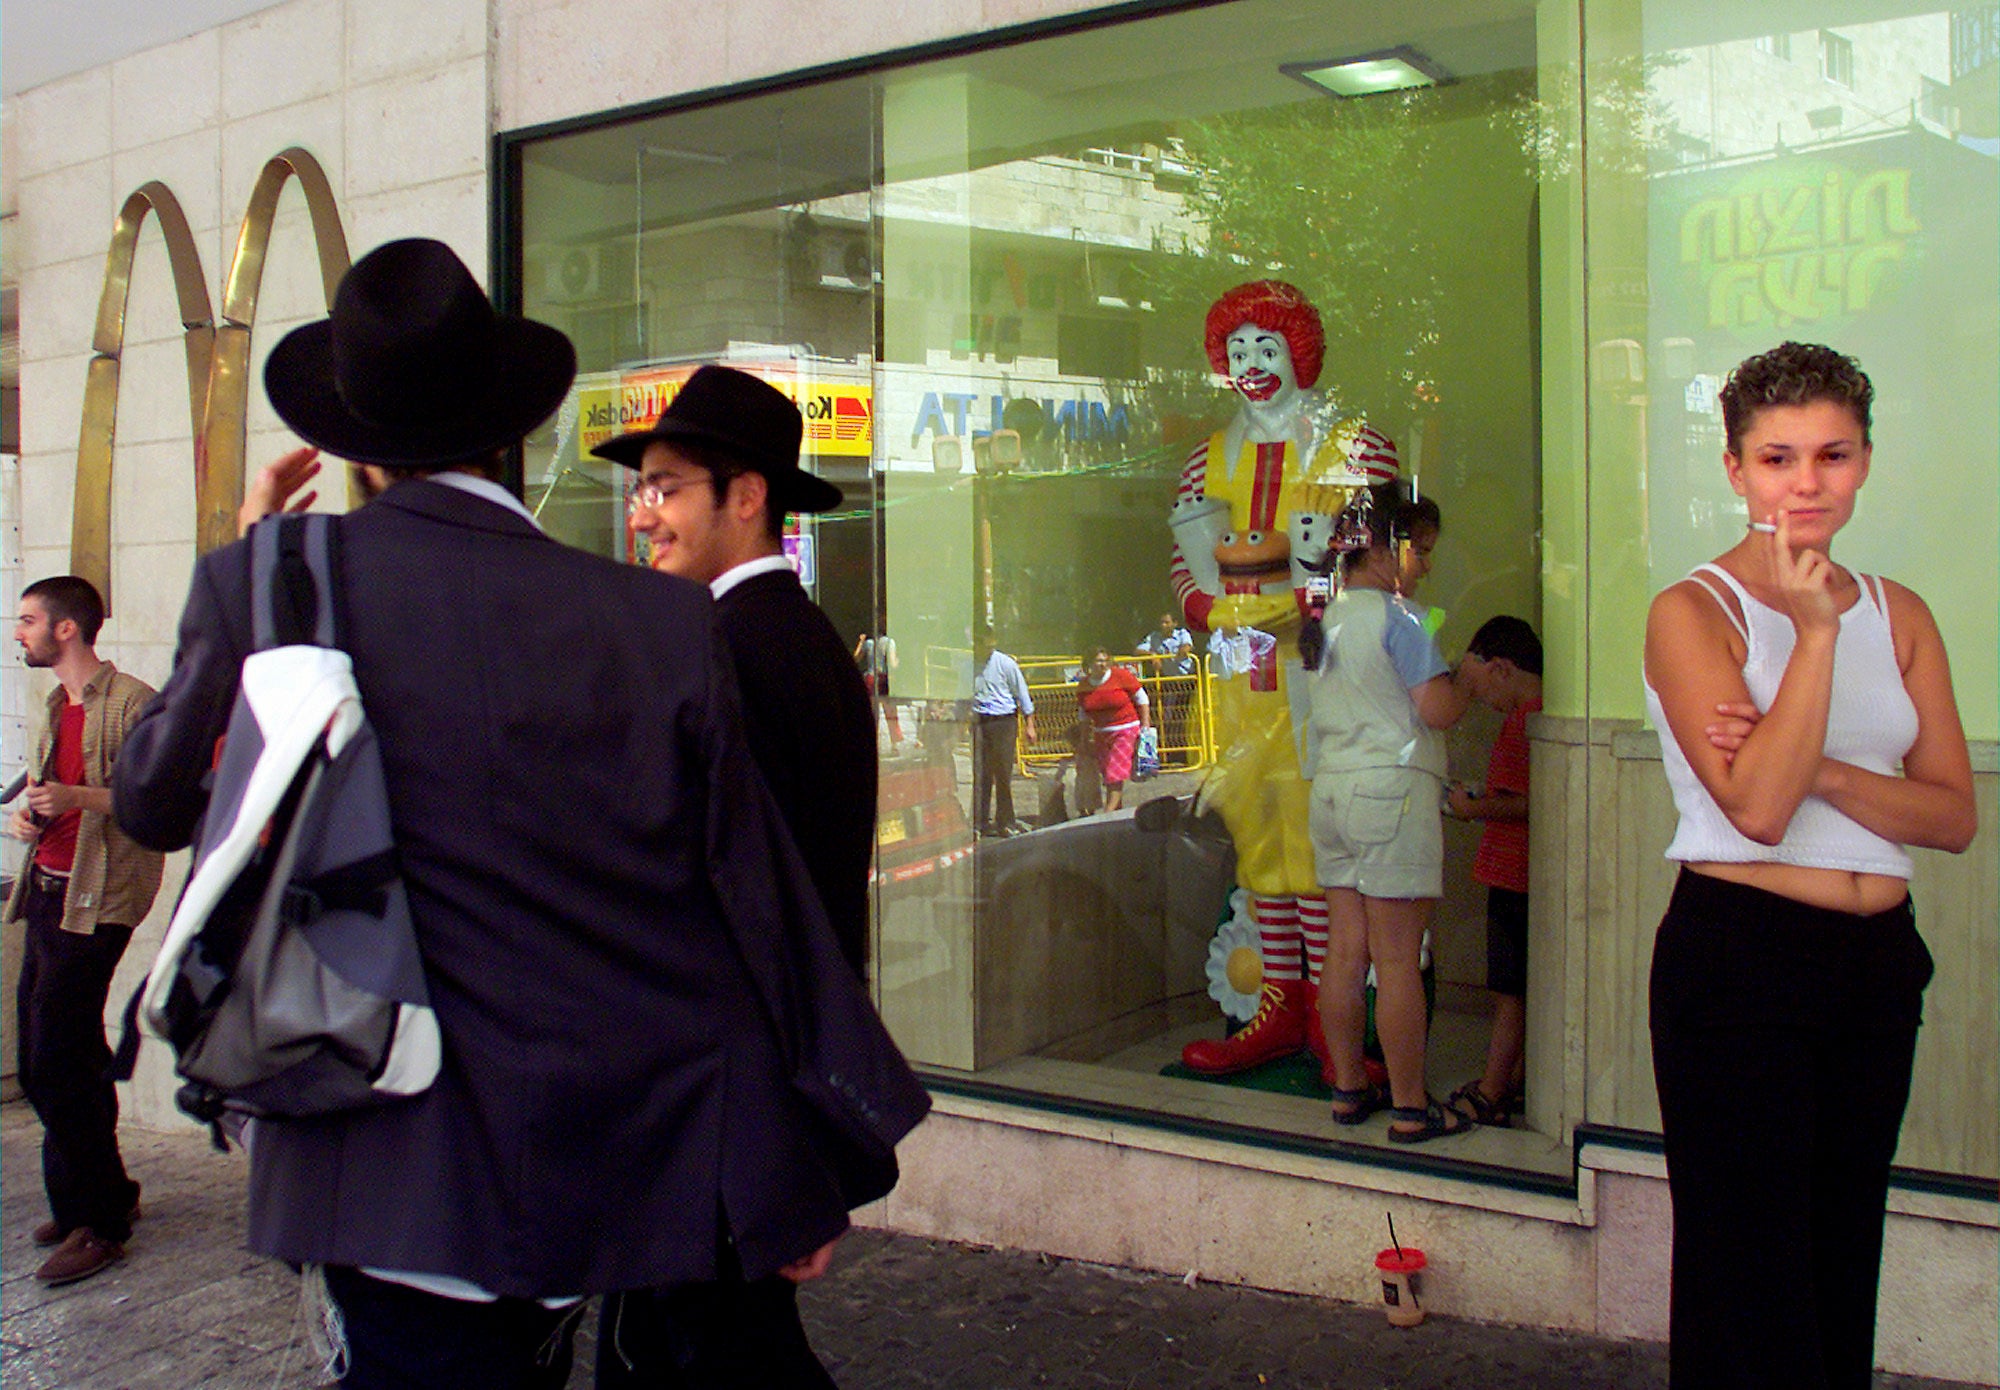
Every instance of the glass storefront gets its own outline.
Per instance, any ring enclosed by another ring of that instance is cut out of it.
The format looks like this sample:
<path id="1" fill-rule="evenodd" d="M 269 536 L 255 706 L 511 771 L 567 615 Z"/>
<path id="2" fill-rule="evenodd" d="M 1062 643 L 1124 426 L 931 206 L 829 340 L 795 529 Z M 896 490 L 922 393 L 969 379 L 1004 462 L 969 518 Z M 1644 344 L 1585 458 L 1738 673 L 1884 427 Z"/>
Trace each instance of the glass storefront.
<path id="1" fill-rule="evenodd" d="M 1716 388 L 1737 359 L 1792 336 L 1856 352 L 1878 382 L 1877 469 L 1846 562 L 1903 579 L 1931 598 L 1951 652 L 1976 766 L 1991 774 L 1995 733 L 1997 190 L 1994 7 L 1936 11 L 1893 0 L 1748 11 L 1694 0 L 1440 0 L 1401 11 L 1241 0 L 1035 34 L 904 64 L 502 140 L 512 299 L 574 338 L 583 368 L 572 400 L 526 455 L 523 494 L 553 533 L 628 558 L 621 470 L 589 458 L 593 443 L 651 417 L 696 363 L 727 360 L 792 392 L 807 415 L 809 466 L 844 487 L 845 509 L 805 521 L 786 546 L 875 684 L 882 769 L 873 986 L 897 1040 L 937 1081 L 1284 1144 L 1383 1148 L 1381 1128 L 1335 1129 L 1316 1064 L 1296 1056 L 1220 1078 L 1187 1067 L 1183 1048 L 1249 1023 L 1263 985 L 1314 958 L 1312 894 L 1266 868 L 1272 836 L 1304 842 L 1304 800 L 1277 790 L 1296 776 L 1305 687 L 1288 556 L 1316 552 L 1367 469 L 1394 470 L 1442 514 L 1431 570 L 1416 594 L 1448 659 L 1494 615 L 1524 618 L 1545 642 L 1545 715 L 1534 725 L 1527 1105 L 1517 1127 L 1429 1145 L 1426 1154 L 1560 1186 L 1579 1123 L 1658 1129 L 1646 1044 L 1644 967 L 1664 893 L 1665 788 L 1638 681 L 1646 601 L 1742 526 L 1721 468 Z M 1919 870 L 1940 971 L 1903 1161 L 1953 1175 L 1996 1174 L 1991 775 L 1974 852 Z M 1242 603 L 1211 610 L 1203 594 L 1247 587 L 1204 566 L 1217 541 L 1176 508 L 1191 467 L 1236 476 L 1236 445 L 1265 419 L 1229 389 L 1204 344 L 1209 308 L 1237 285 L 1288 283 L 1315 309 L 1324 351 L 1284 329 L 1294 441 L 1245 470 L 1223 544 L 1261 547 Z M 1490 1025 L 1484 891 L 1470 875 L 1478 825 L 1446 820 L 1444 892 L 1429 933 L 1430 1089 L 1442 1096 L 1482 1069 Z M 976 806 L 975 670 L 995 648 L 1018 659 L 1037 709 L 1006 776 L 1014 817 Z M 1125 770 L 1086 671 L 1099 649 L 1143 688 L 1158 770 Z M 1477 708 L 1449 733 L 1450 776 L 1480 783 L 1500 716 Z M 1147 640 L 1189 626 L 1192 660 Z"/>

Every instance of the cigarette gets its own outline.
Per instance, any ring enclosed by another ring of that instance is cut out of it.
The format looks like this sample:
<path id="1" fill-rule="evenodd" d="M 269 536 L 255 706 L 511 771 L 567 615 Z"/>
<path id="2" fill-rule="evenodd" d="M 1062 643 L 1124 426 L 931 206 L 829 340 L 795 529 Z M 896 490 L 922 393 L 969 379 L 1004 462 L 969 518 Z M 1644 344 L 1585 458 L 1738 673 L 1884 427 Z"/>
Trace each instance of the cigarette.
<path id="1" fill-rule="evenodd" d="M 1775 523 L 1756 521 L 1750 521 L 1748 525 L 1750 531 L 1766 534 L 1775 534 L 1778 528 Z"/>

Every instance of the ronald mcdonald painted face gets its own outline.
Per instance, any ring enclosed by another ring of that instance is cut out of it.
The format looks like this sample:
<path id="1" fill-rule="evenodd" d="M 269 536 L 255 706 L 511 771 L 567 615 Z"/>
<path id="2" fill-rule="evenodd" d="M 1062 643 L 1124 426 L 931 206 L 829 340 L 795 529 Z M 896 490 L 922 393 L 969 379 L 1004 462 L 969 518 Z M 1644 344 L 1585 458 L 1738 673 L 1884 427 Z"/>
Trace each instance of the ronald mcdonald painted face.
<path id="1" fill-rule="evenodd" d="M 1225 342 L 1227 370 L 1231 386 L 1249 401 L 1259 403 L 1274 401 L 1288 394 L 1296 394 L 1298 387 L 1289 344 L 1282 333 L 1247 322 L 1229 334 Z"/>

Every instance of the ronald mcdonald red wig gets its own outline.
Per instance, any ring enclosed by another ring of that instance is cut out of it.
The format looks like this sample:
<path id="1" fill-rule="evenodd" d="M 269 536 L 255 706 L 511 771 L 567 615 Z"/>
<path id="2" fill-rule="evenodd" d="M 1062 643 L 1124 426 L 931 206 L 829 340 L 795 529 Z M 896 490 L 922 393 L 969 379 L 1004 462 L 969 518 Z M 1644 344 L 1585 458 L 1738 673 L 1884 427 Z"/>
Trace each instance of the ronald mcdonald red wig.
<path id="1" fill-rule="evenodd" d="M 1324 355 L 1324 329 L 1318 312 L 1299 289 L 1282 281 L 1264 280 L 1237 285 L 1219 298 L 1208 312 L 1205 325 L 1205 349 L 1213 370 L 1228 375 L 1226 339 L 1246 322 L 1285 337 L 1290 351 L 1297 384 L 1301 389 L 1313 387 L 1319 377 Z"/>

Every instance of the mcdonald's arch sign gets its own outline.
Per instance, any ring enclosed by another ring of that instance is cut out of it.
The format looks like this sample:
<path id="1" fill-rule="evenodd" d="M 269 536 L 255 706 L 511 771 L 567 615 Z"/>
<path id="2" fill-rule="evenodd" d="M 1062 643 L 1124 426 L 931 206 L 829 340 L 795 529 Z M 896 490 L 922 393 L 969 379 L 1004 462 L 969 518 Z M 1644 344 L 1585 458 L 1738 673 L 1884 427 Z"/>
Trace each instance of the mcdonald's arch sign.
<path id="1" fill-rule="evenodd" d="M 329 182 L 317 160 L 302 148 L 288 148 L 266 162 L 253 188 L 224 283 L 221 320 L 214 316 L 199 253 L 177 199 L 164 182 L 148 182 L 127 197 L 115 222 L 108 253 L 87 378 L 78 449 L 69 569 L 94 583 L 111 607 L 110 524 L 113 448 L 127 305 L 138 237 L 148 212 L 154 213 L 165 241 L 183 325 L 195 470 L 197 553 L 205 553 L 235 539 L 243 494 L 251 335 L 278 199 L 287 181 L 296 178 L 307 202 L 328 310 L 350 261 L 346 238 Z"/>

